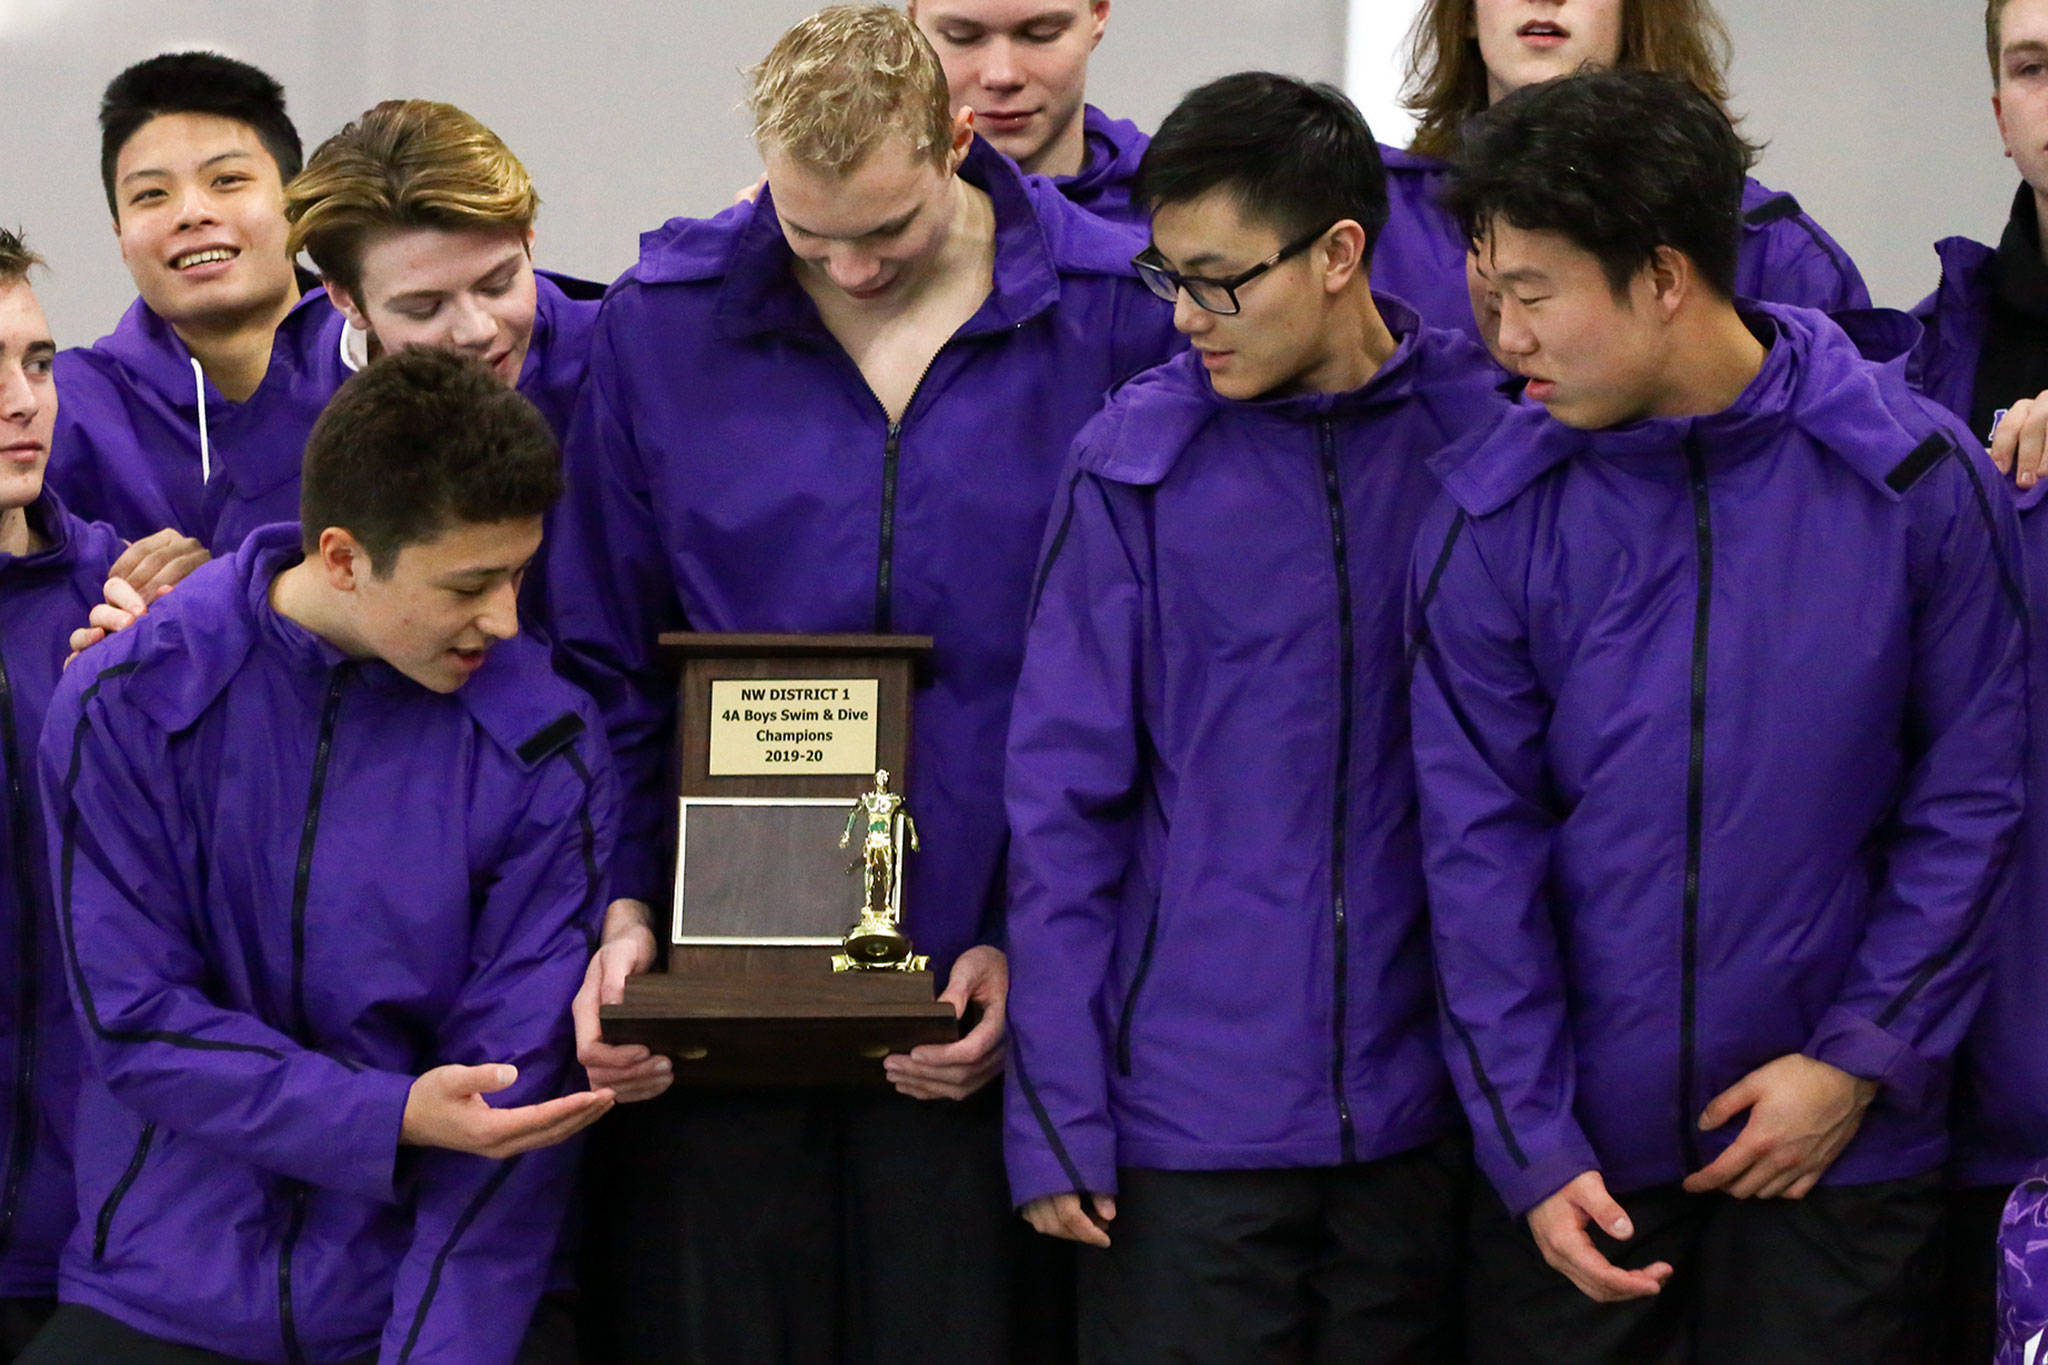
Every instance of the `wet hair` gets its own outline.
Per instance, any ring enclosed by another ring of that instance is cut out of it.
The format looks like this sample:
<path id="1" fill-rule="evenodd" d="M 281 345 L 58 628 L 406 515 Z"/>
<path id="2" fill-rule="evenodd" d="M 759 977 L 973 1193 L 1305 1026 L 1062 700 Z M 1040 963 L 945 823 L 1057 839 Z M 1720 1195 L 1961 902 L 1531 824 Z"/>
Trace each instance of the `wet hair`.
<path id="1" fill-rule="evenodd" d="M 953 115 L 945 75 L 934 50 L 908 15 L 889 5 L 847 4 L 826 7 L 788 30 L 749 75 L 747 106 L 754 120 L 754 142 L 765 151 L 772 144 L 801 165 L 837 174 L 849 173 L 890 133 L 906 137 L 914 156 L 943 165 L 951 148 Z"/>
<path id="2" fill-rule="evenodd" d="M 341 387 L 320 416 L 307 442 L 302 468 L 301 517 L 305 552 L 316 553 L 321 532 L 333 526 L 347 530 L 368 551 L 376 577 L 389 577 L 403 547 L 435 539 L 451 527 L 544 516 L 559 498 L 563 487 L 559 451 L 553 434 L 538 410 L 476 358 L 438 348 L 406 348 L 375 360 Z"/>
<path id="3" fill-rule="evenodd" d="M 31 270 L 45 265 L 43 258 L 28 247 L 20 232 L 0 228 L 0 285 L 13 285 L 26 282 Z"/>
<path id="4" fill-rule="evenodd" d="M 102 178 L 109 209 L 119 219 L 114 175 L 120 151 L 139 129 L 154 118 L 175 113 L 209 115 L 235 120 L 251 128 L 278 167 L 281 181 L 288 181 L 299 172 L 303 158 L 300 138 L 287 113 L 283 88 L 275 79 L 252 65 L 210 51 L 165 53 L 130 66 L 114 78 L 106 88 L 100 110 Z"/>
<path id="5" fill-rule="evenodd" d="M 355 296 L 359 290 L 362 248 L 370 235 L 389 229 L 504 230 L 523 234 L 532 228 L 540 201 L 524 165 L 487 126 L 453 105 L 425 100 L 393 100 L 380 103 L 321 144 L 286 189 L 286 216 L 291 225 L 288 249 L 295 258 L 303 248 L 324 278 Z"/>
<path id="6" fill-rule="evenodd" d="M 1419 118 L 1411 149 L 1420 154 L 1447 160 L 1457 148 L 1464 122 L 1489 106 L 1488 75 L 1473 30 L 1476 0 L 1426 0 L 1410 32 L 1403 103 Z M 1724 107 L 1730 98 L 1726 75 L 1731 47 L 1726 29 L 1708 0 L 1619 0 L 1623 10 L 1617 68 L 1666 72 L 1683 78 Z"/>
<path id="7" fill-rule="evenodd" d="M 1470 125 L 1452 164 L 1443 202 L 1475 243 L 1496 223 L 1559 235 L 1597 258 L 1617 298 L 1660 247 L 1670 246 L 1690 259 L 1706 284 L 1722 297 L 1733 297 L 1740 229 L 1740 202 L 1754 149 L 1739 136 L 1720 104 L 1680 77 L 1645 71 L 1587 72 L 1526 87 L 1501 101 Z"/>
<path id="8" fill-rule="evenodd" d="M 1228 192 L 1247 216 L 1267 221 L 1289 241 L 1348 218 L 1365 228 L 1368 258 L 1389 218 L 1386 176 L 1375 138 L 1357 107 L 1335 87 L 1267 72 L 1244 72 L 1217 79 L 1189 93 L 1162 123 L 1139 165 L 1134 196 L 1148 210 L 1193 200 L 1219 188 Z"/>

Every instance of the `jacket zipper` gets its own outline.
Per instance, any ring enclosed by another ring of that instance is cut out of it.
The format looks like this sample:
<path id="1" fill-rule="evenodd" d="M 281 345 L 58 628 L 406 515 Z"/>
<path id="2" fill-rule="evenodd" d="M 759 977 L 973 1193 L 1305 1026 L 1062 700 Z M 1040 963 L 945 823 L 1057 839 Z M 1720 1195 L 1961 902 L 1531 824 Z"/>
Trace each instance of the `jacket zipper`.
<path id="1" fill-rule="evenodd" d="M 291 1001 L 295 1033 L 301 1044 L 309 1043 L 309 1022 L 304 1000 L 305 918 L 312 860 L 317 837 L 327 771 L 347 667 L 343 664 L 334 670 L 324 698 L 307 807 L 296 867 L 292 905 L 292 940 Z"/>
<path id="2" fill-rule="evenodd" d="M 882 409 L 887 420 L 883 464 L 878 566 L 876 581 L 875 621 L 877 633 L 890 634 L 892 623 L 893 549 L 901 441 L 904 423 L 912 409 L 925 381 L 939 358 L 952 343 L 950 337 L 929 358 L 902 410 L 903 417 L 891 417 Z M 876 396 L 877 407 L 882 407 L 880 398 Z"/>
<path id="3" fill-rule="evenodd" d="M 287 1358 L 294 1365 L 304 1365 L 305 1358 L 296 1333 L 291 1277 L 293 1253 L 305 1221 L 307 1198 L 306 1186 L 294 1182 L 291 1215 L 285 1239 L 281 1247 L 278 1272 L 278 1288 L 281 1334 Z"/>
<path id="4" fill-rule="evenodd" d="M 1679 1124 L 1682 1148 L 1688 1167 L 1699 1167 L 1700 1152 L 1694 1116 L 1699 904 L 1703 837 L 1703 808 L 1707 671 L 1713 556 L 1710 509 L 1703 455 L 1695 437 L 1687 437 L 1686 453 L 1696 541 L 1697 586 L 1689 704 L 1689 750 L 1686 802 L 1686 837 L 1682 911 L 1679 1089 Z"/>
<path id="5" fill-rule="evenodd" d="M 4 744 L 8 776 L 9 822 L 18 901 L 18 977 L 16 995 L 20 1017 L 19 1047 L 12 1121 L 13 1138 L 0 1197 L 0 1251 L 11 1242 L 22 1187 L 34 1140 L 34 1085 L 39 1052 L 40 968 L 40 919 L 31 870 L 32 843 L 13 695 L 4 660 L 0 657 L 0 744 Z"/>
<path id="6" fill-rule="evenodd" d="M 1332 862 L 1331 869 L 1334 989 L 1331 1077 L 1338 1119 L 1343 1161 L 1356 1161 L 1355 1131 L 1345 1086 L 1345 1050 L 1348 1007 L 1348 939 L 1346 897 L 1346 837 L 1348 821 L 1348 789 L 1352 741 L 1352 700 L 1355 646 L 1353 611 L 1344 510 L 1332 423 L 1326 417 L 1318 423 L 1324 487 L 1328 506 L 1336 580 L 1339 634 L 1338 727 L 1332 825 Z"/>
<path id="7" fill-rule="evenodd" d="M 121 1204 L 140 1173 L 152 1143 L 157 1126 L 153 1121 L 144 1125 L 129 1163 L 101 1208 L 96 1220 L 92 1259 L 97 1262 L 104 1258 L 113 1220 Z"/>
<path id="8" fill-rule="evenodd" d="M 292 965 L 291 996 L 296 1038 L 310 1046 L 310 1024 L 304 1000 L 305 923 L 312 859 L 316 843 L 328 768 L 347 669 L 344 664 L 334 669 L 323 702 L 306 814 L 296 868 L 292 906 Z M 296 1331 L 292 1294 L 291 1269 L 295 1248 L 306 1220 L 307 1188 L 302 1184 L 293 1182 L 291 1218 L 279 1252 L 278 1293 L 281 1332 L 287 1359 L 297 1365 L 305 1360 Z"/>

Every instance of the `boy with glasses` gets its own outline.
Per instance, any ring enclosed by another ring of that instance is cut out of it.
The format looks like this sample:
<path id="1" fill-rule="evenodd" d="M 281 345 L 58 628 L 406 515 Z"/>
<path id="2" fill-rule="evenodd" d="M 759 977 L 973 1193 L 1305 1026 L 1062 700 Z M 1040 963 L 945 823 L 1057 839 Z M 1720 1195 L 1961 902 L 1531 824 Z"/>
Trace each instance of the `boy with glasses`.
<path id="1" fill-rule="evenodd" d="M 1038 1231 L 1081 1243 L 1081 1351 L 1087 1361 L 1447 1361 L 1457 1359 L 1456 1273 L 1469 1156 L 1438 1047 L 1408 749 L 1402 595 L 1414 531 L 1439 489 L 1428 460 L 1498 418 L 1497 373 L 1475 343 L 1422 325 L 1405 303 L 1372 292 L 1367 270 L 1388 210 L 1383 171 L 1367 124 L 1336 90 L 1250 72 L 1197 89 L 1166 119 L 1140 166 L 1138 200 L 1152 215 L 1152 244 L 1135 262 L 1193 349 L 1123 387 L 1077 440 L 1042 561 L 1010 738 L 1012 1045 L 1006 1148 L 1013 1197 Z"/>

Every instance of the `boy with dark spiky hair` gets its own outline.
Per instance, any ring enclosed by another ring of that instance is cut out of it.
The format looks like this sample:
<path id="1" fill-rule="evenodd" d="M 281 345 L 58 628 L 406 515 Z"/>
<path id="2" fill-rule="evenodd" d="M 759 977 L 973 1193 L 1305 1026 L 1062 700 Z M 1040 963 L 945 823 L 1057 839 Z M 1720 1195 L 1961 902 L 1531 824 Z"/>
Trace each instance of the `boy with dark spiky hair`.
<path id="1" fill-rule="evenodd" d="M 120 250 L 140 296 L 110 336 L 59 355 L 56 375 L 64 403 L 50 480 L 77 512 L 109 522 L 132 540 L 171 527 L 224 553 L 235 548 L 216 525 L 224 501 L 261 499 L 281 470 L 296 472 L 298 454 L 322 407 L 349 372 L 344 360 L 345 321 L 310 278 L 301 279 L 288 255 L 283 186 L 300 170 L 301 150 L 278 83 L 253 66 L 206 51 L 156 56 L 125 70 L 108 85 L 101 111 L 101 174 Z"/>
<path id="2" fill-rule="evenodd" d="M 1735 300 L 1740 203 L 1748 152 L 1718 104 L 1674 76 L 1614 71 L 1572 76 L 1516 91 L 1466 130 L 1448 196 L 1503 307 L 1498 343 L 1532 400 L 1445 461 L 1447 493 L 1417 539 L 1413 572 L 1414 722 L 1425 858 L 1449 1057 L 1492 1189 L 1477 1212 L 1470 1278 L 1475 1360 L 1824 1362 L 1921 1359 L 1947 1140 L 1949 1063 L 1978 1003 L 2021 812 L 2026 676 L 2016 523 L 1976 440 L 1819 312 Z"/>
<path id="3" fill-rule="evenodd" d="M 556 444 L 538 412 L 474 358 L 410 349 L 372 363 L 337 394 L 306 446 L 301 523 L 262 528 L 134 624 L 74 662 L 53 700 L 39 755 L 62 937 L 87 1064 L 79 1101 L 77 1176 L 82 1223 L 63 1254 L 59 1308 L 25 1361 L 395 1361 L 511 1365 L 533 1316 L 569 1200 L 575 1149 L 558 1145 L 608 1109 L 609 1091 L 585 1092 L 574 1068 L 568 1008 L 598 926 L 613 802 L 608 753 L 587 700 L 553 675 L 545 646 L 517 636 L 516 592 L 561 484 Z"/>

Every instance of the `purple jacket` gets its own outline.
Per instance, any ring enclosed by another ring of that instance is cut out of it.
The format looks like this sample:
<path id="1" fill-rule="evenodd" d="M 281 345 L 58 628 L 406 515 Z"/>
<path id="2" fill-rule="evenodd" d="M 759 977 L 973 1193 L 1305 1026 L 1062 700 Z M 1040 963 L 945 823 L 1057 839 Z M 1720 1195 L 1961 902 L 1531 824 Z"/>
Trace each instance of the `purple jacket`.
<path id="1" fill-rule="evenodd" d="M 171 526 L 222 553 L 238 544 L 218 531 L 224 508 L 269 496 L 284 469 L 295 475 L 306 438 L 329 397 L 348 375 L 343 348 L 346 322 L 314 283 L 275 333 L 271 364 L 258 390 L 244 403 L 229 403 L 201 376 L 185 343 L 138 298 L 113 332 L 90 347 L 62 351 L 54 367 L 61 400 L 47 478 L 78 516 L 108 522 L 130 540 Z"/>
<path id="2" fill-rule="evenodd" d="M 1900 363 L 1873 364 L 1822 314 L 1758 304 L 1748 318 L 1774 335 L 1763 370 L 1730 410 L 1712 416 L 1575 432 L 1532 404 L 1444 461 L 1447 496 L 1417 538 L 1413 595 L 1415 737 L 1434 934 L 1447 1008 L 1446 1045 L 1486 1174 L 1518 1215 L 1589 1169 L 1619 1192 L 1676 1181 L 1729 1146 L 1746 1118 L 1702 1134 L 1695 1121 L 1712 1098 L 1763 1062 L 1799 1051 L 1882 1085 L 1858 1135 L 1824 1178 L 1841 1185 L 1907 1177 L 1945 1160 L 1948 1062 L 1976 1005 L 2021 810 L 2025 680 L 2016 521 L 1975 444 L 1946 414 L 1907 391 Z"/>
<path id="3" fill-rule="evenodd" d="M 1999 1236 L 2000 1272 L 1998 1295 L 1999 1343 L 1994 1365 L 2040 1365 L 2048 1354 L 2048 1282 L 2048 1163 L 2036 1163 L 2017 1185 L 2005 1205 Z"/>
<path id="4" fill-rule="evenodd" d="M 47 492 L 27 512 L 45 547 L 23 558 L 0 555 L 0 812 L 5 824 L 0 880 L 0 979 L 11 984 L 0 1000 L 0 1299 L 55 1296 L 59 1252 L 75 1221 L 71 1147 L 80 1058 L 51 903 L 33 758 L 44 714 L 68 650 L 67 636 L 101 598 L 102 584 L 124 544 L 108 527 L 78 520 Z"/>
<path id="5" fill-rule="evenodd" d="M 1994 248 L 1963 237 L 1951 237 L 1935 246 L 1942 270 L 1937 288 L 1911 311 L 1923 328 L 1922 335 L 1908 362 L 1907 378 L 1914 388 L 1967 422 L 1972 411 L 1977 375 L 1992 310 Z M 1979 444 L 1988 444 L 1988 433 L 1979 433 Z"/>
<path id="6" fill-rule="evenodd" d="M 54 697 L 39 756 L 65 939 L 88 1064 L 78 1115 L 79 1226 L 64 1252 L 60 1293 L 152 1334 L 253 1361 L 334 1362 L 377 1350 L 381 1361 L 512 1362 L 556 1245 L 574 1171 L 573 1143 L 502 1162 L 397 1144 L 412 1079 L 441 1063 L 513 1062 L 520 1078 L 493 1102 L 526 1105 L 580 1087 L 566 1012 L 598 929 L 613 799 L 608 762 L 587 700 L 552 674 L 544 648 L 524 638 L 501 644 L 459 693 L 432 694 L 380 662 L 350 660 L 268 606 L 270 581 L 299 556 L 295 526 L 259 530 L 230 558 L 204 566 L 143 621 L 75 663 Z"/>
<path id="7" fill-rule="evenodd" d="M 900 423 L 892 423 L 797 281 L 769 194 L 708 221 L 678 219 L 643 238 L 640 261 L 611 289 L 600 314 L 585 394 L 567 450 L 569 492 L 556 515 L 548 587 L 563 666 L 595 694 L 605 714 L 626 797 L 613 892 L 664 903 L 664 833 L 675 821 L 663 778 L 673 734 L 674 686 L 654 654 L 662 630 L 922 633 L 937 639 L 931 679 L 916 695 L 908 795 L 925 840 L 906 877 L 908 928 L 939 969 L 1000 922 L 1005 831 L 1001 795 L 1002 743 L 1021 654 L 1031 573 L 1065 449 L 1111 387 L 1176 350 L 1169 309 L 1144 290 L 1127 266 L 1140 241 L 1078 209 L 977 140 L 962 170 L 994 200 L 997 234 L 994 292 L 935 358 Z"/>
<path id="8" fill-rule="evenodd" d="M 559 439 L 564 437 L 587 364 L 589 341 L 602 291 L 601 286 L 545 271 L 536 271 L 536 311 L 531 339 L 517 389 L 537 406 Z M 261 470 L 235 482 L 222 501 L 212 538 L 216 554 L 234 549 L 255 528 L 272 523 L 299 520 L 302 454 L 305 436 L 310 434 L 310 422 L 294 448 L 279 444 L 267 448 L 269 459 Z M 344 363 L 350 373 L 365 363 L 365 356 L 344 352 Z"/>
<path id="9" fill-rule="evenodd" d="M 2037 985 L 2048 970 L 2048 916 L 2039 909 L 2048 890 L 2048 624 L 2039 605 L 2048 601 L 2048 514 L 2040 510 L 2048 484 L 2022 493 L 2004 479 L 1998 481 L 2017 506 L 2032 615 L 2028 778 L 2029 800 L 2021 837 L 2021 866 L 2012 910 L 2001 920 L 1987 996 L 1959 1053 L 1952 1176 L 1964 1185 L 2009 1184 L 2048 1153 L 2048 1018 L 2044 1018 Z M 1972 409 L 1977 372 L 1990 315 L 1992 249 L 1959 236 L 1937 246 L 1943 268 L 1939 287 L 1913 311 L 1924 329 L 1909 361 L 1907 376 L 1915 388 L 1967 422 Z"/>
<path id="10" fill-rule="evenodd" d="M 1090 104 L 1084 111 L 1085 160 L 1082 170 L 1074 176 L 1051 177 L 1052 183 L 1066 199 L 1107 221 L 1145 232 L 1149 227 L 1150 215 L 1132 204 L 1132 192 L 1137 169 L 1150 140 L 1133 121 L 1112 118 Z"/>
<path id="11" fill-rule="evenodd" d="M 1466 282 L 1467 242 L 1458 224 L 1437 202 L 1448 173 L 1444 162 L 1382 145 L 1391 207 L 1391 220 L 1376 247 L 1370 269 L 1375 288 L 1410 301 L 1428 323 L 1478 336 Z M 1830 311 L 1870 307 L 1870 298 L 1861 276 L 1845 251 L 1787 194 L 1775 193 L 1752 179 L 1747 181 L 1742 203 L 1743 225 L 1736 288 L 1741 297 Z"/>
<path id="12" fill-rule="evenodd" d="M 1081 435 L 1054 514 L 1010 730 L 1006 796 L 1013 831 L 1009 1095 L 1006 1147 L 1013 1199 L 1117 1189 L 1117 1168 L 1224 1169 L 1326 1165 L 1391 1156 L 1448 1133 L 1461 1123 L 1438 1048 L 1408 736 L 1402 597 L 1414 531 L 1439 491 L 1427 459 L 1455 439 L 1490 425 L 1504 407 L 1491 359 L 1463 336 L 1425 328 L 1403 304 L 1381 301 L 1401 346 L 1369 384 L 1349 393 L 1241 403 L 1217 397 L 1196 356 L 1186 353 L 1124 387 Z"/>

